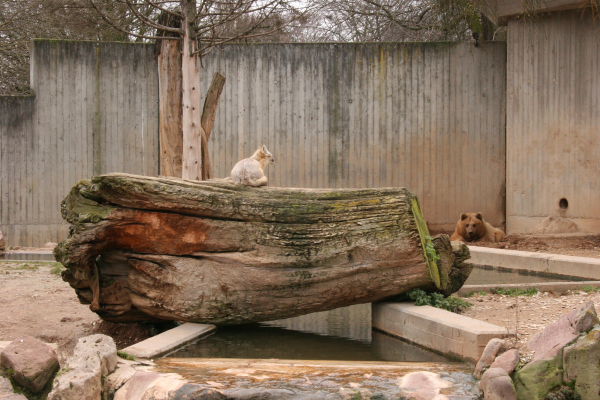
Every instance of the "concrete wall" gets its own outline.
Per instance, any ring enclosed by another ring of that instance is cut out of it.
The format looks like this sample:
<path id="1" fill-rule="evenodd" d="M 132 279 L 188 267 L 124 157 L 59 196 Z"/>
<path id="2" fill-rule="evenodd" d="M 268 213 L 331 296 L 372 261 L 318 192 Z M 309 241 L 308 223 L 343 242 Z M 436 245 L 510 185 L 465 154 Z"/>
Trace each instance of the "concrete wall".
<path id="1" fill-rule="evenodd" d="M 277 161 L 268 173 L 272 185 L 303 187 L 346 187 L 407 186 L 419 196 L 427 219 L 433 228 L 452 229 L 461 211 L 481 211 L 493 224 L 502 224 L 504 220 L 505 146 L 505 43 L 487 43 L 478 48 L 466 43 L 431 43 L 427 44 L 297 44 L 231 45 L 215 50 L 203 62 L 205 67 L 202 88 L 206 89 L 215 71 L 221 72 L 227 79 L 210 145 L 217 176 L 226 176 L 236 160 L 249 156 L 263 142 L 274 154 Z"/>
<path id="2" fill-rule="evenodd" d="M 269 173 L 272 185 L 304 187 L 337 187 L 406 186 L 418 194 L 431 227 L 451 229 L 461 211 L 481 211 L 493 224 L 503 224 L 505 169 L 505 45 L 493 42 L 477 48 L 471 44 L 431 43 L 427 44 L 324 44 L 232 45 L 217 49 L 203 61 L 205 68 L 202 89 L 206 89 L 215 70 L 227 77 L 210 146 L 217 176 L 226 176 L 236 160 L 249 156 L 260 143 L 268 144 L 278 161 Z M 67 231 L 59 212 L 60 202 L 75 182 L 96 174 L 119 171 L 152 175 L 158 174 L 158 140 L 157 67 L 152 45 L 111 43 L 36 41 L 32 59 L 32 82 L 35 98 L 0 98 L 1 199 L 0 226 L 11 245 L 29 246 L 62 239 Z"/>
<path id="3" fill-rule="evenodd" d="M 60 203 L 71 187 L 78 181 L 96 174 L 119 171 L 152 175 L 158 174 L 158 125 L 157 100 L 158 84 L 153 46 L 113 43 L 35 41 L 32 59 L 32 85 L 35 97 L 0 97 L 0 228 L 7 237 L 9 245 L 36 246 L 49 241 L 57 241 L 65 237 L 66 228 L 60 215 Z"/>
<path id="4" fill-rule="evenodd" d="M 581 231 L 600 232 L 600 25 L 594 16 L 577 11 L 553 14 L 545 17 L 510 22 L 508 28 L 507 117 L 507 225 L 510 233 L 538 231 L 544 217 L 562 215 L 575 221 Z M 561 209 L 558 202 L 563 198 L 568 200 L 568 209 Z"/>

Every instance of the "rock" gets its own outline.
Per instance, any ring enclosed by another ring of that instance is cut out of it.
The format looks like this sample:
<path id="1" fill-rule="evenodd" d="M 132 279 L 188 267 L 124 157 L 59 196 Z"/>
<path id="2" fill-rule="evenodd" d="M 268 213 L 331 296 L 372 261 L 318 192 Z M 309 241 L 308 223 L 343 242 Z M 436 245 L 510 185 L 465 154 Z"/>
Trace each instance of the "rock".
<path id="1" fill-rule="evenodd" d="M 406 374 L 400 380 L 399 386 L 409 398 L 413 398 L 421 400 L 432 399 L 440 400 L 447 399 L 447 397 L 439 394 L 441 390 L 452 386 L 453 384 L 441 378 L 438 374 L 426 371 L 419 371 Z"/>
<path id="2" fill-rule="evenodd" d="M 527 343 L 527 347 L 531 350 L 535 352 L 532 361 L 553 358 L 567 345 L 575 340 L 582 333 L 589 331 L 592 327 L 600 322 L 597 317 L 593 302 L 588 302 L 580 307 L 562 316 L 559 320 L 548 326 L 541 332 L 535 336 Z"/>
<path id="3" fill-rule="evenodd" d="M 474 372 L 474 376 L 478 379 L 480 379 L 484 370 L 490 366 L 494 361 L 498 353 L 506 346 L 506 342 L 504 340 L 497 338 L 492 338 L 487 344 L 479 360 L 476 365 Z"/>
<path id="4" fill-rule="evenodd" d="M 0 400 L 28 400 L 25 396 L 21 394 L 14 393 L 13 387 L 9 379 L 2 376 L 0 376 Z"/>
<path id="5" fill-rule="evenodd" d="M 99 400 L 102 393 L 102 379 L 115 370 L 118 360 L 116 352 L 116 346 L 112 338 L 106 335 L 96 334 L 79 339 L 72 356 L 67 359 L 66 364 L 61 370 L 60 376 L 55 379 L 52 390 L 48 396 L 48 400 Z"/>
<path id="6" fill-rule="evenodd" d="M 331 400 L 343 398 L 350 398 L 354 399 L 361 398 L 366 398 L 361 396 L 361 397 L 349 395 L 327 393 L 320 391 L 308 392 L 296 390 L 270 388 L 272 389 L 260 388 L 248 388 L 244 389 L 233 389 L 224 391 L 225 398 L 239 400 Z M 366 397 L 367 398 L 375 399 L 377 397 Z M 220 399 L 218 396 L 216 399 Z"/>
<path id="7" fill-rule="evenodd" d="M 1 230 L 0 233 L 0 253 L 3 253 L 5 251 L 6 247 L 6 241 L 4 236 Z"/>
<path id="8" fill-rule="evenodd" d="M 561 385 L 563 372 L 562 367 L 562 351 L 558 355 L 551 359 L 539 360 L 531 362 L 519 370 L 515 372 L 513 378 L 518 400 L 544 400 L 547 394 L 554 388 Z"/>
<path id="9" fill-rule="evenodd" d="M 516 391 L 512 381 L 507 372 L 502 368 L 497 368 L 491 367 L 484 372 L 481 379 L 480 386 L 484 394 L 484 400 L 516 400 L 517 398 Z"/>
<path id="10" fill-rule="evenodd" d="M 500 368 L 504 370 L 508 375 L 512 374 L 518 364 L 520 359 L 519 350 L 517 349 L 511 349 L 507 351 L 496 357 L 495 361 L 491 364 L 490 368 Z"/>
<path id="11" fill-rule="evenodd" d="M 600 329 L 596 328 L 570 346 L 565 347 L 563 354 L 564 382 L 570 382 L 575 381 L 575 390 L 580 395 L 582 400 L 589 400 L 600 398 Z"/>
<path id="12" fill-rule="evenodd" d="M 113 398 L 115 393 L 136 373 L 136 369 L 132 365 L 125 363 L 119 362 L 114 372 L 107 376 L 106 381 L 105 391 L 108 395 L 108 398 Z"/>
<path id="13" fill-rule="evenodd" d="M 15 382 L 33 393 L 38 393 L 42 391 L 59 367 L 58 359 L 55 351 L 49 346 L 36 338 L 28 336 L 17 339 L 10 343 L 0 354 L 0 364 L 3 370 L 10 370 L 10 373 Z"/>
<path id="14" fill-rule="evenodd" d="M 189 384 L 185 384 L 174 393 L 172 397 L 169 397 L 169 400 L 221 400 L 229 398 L 220 392 L 216 390 L 209 388 L 201 387 L 200 385 L 188 383 Z"/>
<path id="15" fill-rule="evenodd" d="M 48 242 L 44 244 L 43 248 L 50 249 L 54 249 L 57 245 L 57 243 L 55 242 Z"/>
<path id="16" fill-rule="evenodd" d="M 161 400 L 218 400 L 228 398 L 218 391 L 196 384 L 188 383 L 176 374 L 161 374 L 153 372 L 138 371 L 115 393 L 114 400 L 140 400 L 144 399 Z"/>

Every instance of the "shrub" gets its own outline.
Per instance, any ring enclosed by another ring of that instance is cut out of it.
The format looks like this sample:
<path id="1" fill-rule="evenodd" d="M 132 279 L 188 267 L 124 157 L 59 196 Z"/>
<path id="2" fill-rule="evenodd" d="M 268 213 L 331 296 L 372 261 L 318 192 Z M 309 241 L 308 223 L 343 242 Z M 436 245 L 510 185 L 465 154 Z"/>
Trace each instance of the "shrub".
<path id="1" fill-rule="evenodd" d="M 409 298 L 415 302 L 415 305 L 421 306 L 422 305 L 429 305 L 435 307 L 444 309 L 453 312 L 460 312 L 473 305 L 469 302 L 454 296 L 446 297 L 439 293 L 432 292 L 428 293 L 420 289 L 414 289 L 407 293 Z"/>

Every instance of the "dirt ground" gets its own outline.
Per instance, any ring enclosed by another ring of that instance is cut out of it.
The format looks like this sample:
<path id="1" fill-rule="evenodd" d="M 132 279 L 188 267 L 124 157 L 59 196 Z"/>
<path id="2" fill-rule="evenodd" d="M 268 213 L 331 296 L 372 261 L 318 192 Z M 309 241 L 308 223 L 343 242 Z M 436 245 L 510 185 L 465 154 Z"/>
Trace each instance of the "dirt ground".
<path id="1" fill-rule="evenodd" d="M 70 352 L 78 338 L 94 333 L 106 333 L 114 338 L 118 348 L 122 348 L 148 337 L 154 333 L 154 327 L 140 324 L 119 324 L 104 322 L 96 314 L 89 310 L 89 306 L 80 304 L 73 289 L 60 278 L 61 265 L 57 263 L 27 262 L 16 263 L 0 261 L 0 341 L 10 341 L 24 335 L 31 335 L 50 343 L 58 343 L 62 358 Z"/>
<path id="2" fill-rule="evenodd" d="M 597 312 L 600 312 L 600 293 L 594 289 L 590 292 L 582 291 L 571 291 L 564 293 L 538 293 L 532 296 L 511 296 L 495 294 L 478 294 L 465 299 L 474 305 L 461 314 L 485 321 L 498 325 L 507 327 L 512 334 L 516 332 L 515 345 L 520 348 L 534 335 L 566 313 L 583 304 L 591 301 L 595 305 Z"/>
<path id="3" fill-rule="evenodd" d="M 467 244 L 478 246 L 506 249 L 549 253 L 578 256 L 600 258 L 600 235 L 585 235 L 543 236 L 507 235 L 505 240 L 497 243 L 487 242 L 473 242 Z"/>

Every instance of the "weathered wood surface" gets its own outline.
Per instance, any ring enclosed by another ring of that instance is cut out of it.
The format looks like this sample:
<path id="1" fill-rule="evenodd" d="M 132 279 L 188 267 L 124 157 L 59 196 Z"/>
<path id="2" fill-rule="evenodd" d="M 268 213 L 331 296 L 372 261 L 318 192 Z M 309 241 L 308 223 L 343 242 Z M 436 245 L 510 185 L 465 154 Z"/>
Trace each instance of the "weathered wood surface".
<path id="1" fill-rule="evenodd" d="M 160 175 L 182 177 L 182 160 L 183 146 L 182 123 L 182 71 L 181 42 L 177 39 L 172 40 L 162 40 L 160 44 L 161 48 L 158 58 L 159 102 L 160 164 Z"/>
<path id="2" fill-rule="evenodd" d="M 452 247 L 446 235 L 430 239 L 416 198 L 405 188 L 351 189 L 329 189 L 253 188 L 220 182 L 199 182 L 168 178 L 153 178 L 122 174 L 109 174 L 78 183 L 63 202 L 62 215 L 71 225 L 70 236 L 55 249 L 57 259 L 68 268 L 62 276 L 76 291 L 80 299 L 105 319 L 119 321 L 166 319 L 221 324 L 230 324 L 279 319 L 353 304 L 377 301 L 417 287 L 438 289 L 446 293 L 458 290 L 471 270 L 463 262 L 469 255 L 465 245 Z"/>

